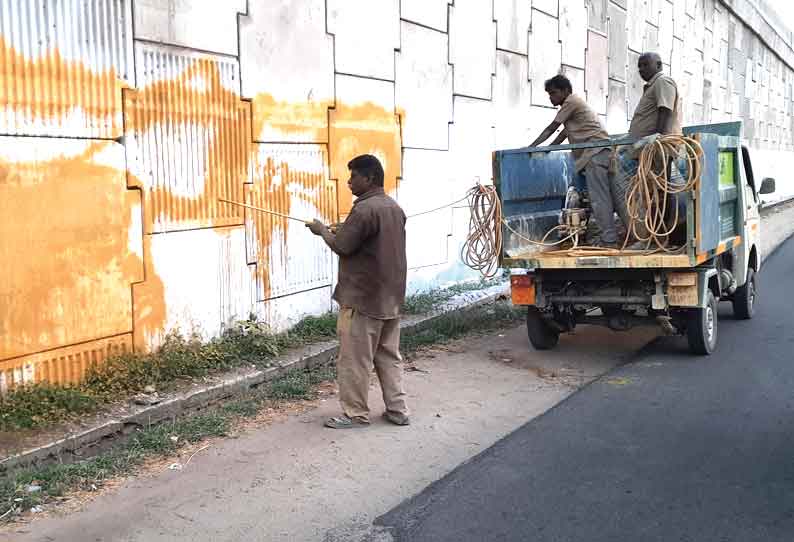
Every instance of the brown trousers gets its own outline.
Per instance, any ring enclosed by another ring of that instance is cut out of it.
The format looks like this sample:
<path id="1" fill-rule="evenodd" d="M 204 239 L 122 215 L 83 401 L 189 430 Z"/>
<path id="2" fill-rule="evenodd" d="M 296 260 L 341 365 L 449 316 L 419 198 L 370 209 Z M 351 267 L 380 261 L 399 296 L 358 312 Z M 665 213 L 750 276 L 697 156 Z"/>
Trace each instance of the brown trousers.
<path id="1" fill-rule="evenodd" d="M 369 317 L 351 308 L 342 307 L 339 314 L 337 328 L 340 345 L 337 363 L 337 379 L 342 410 L 349 417 L 368 421 L 369 417 L 368 399 L 370 376 L 374 365 L 381 386 L 383 399 L 388 411 L 399 416 L 409 414 L 405 399 L 406 395 L 402 382 L 402 369 L 399 364 L 402 360 L 399 351 L 399 318 L 382 320 Z"/>

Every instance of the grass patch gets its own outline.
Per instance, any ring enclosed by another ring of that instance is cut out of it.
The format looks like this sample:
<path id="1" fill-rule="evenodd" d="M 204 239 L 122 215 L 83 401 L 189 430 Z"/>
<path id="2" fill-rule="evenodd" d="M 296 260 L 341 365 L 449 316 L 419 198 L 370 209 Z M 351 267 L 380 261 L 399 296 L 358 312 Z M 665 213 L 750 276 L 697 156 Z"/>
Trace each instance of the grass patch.
<path id="1" fill-rule="evenodd" d="M 102 406 L 143 391 L 148 386 L 154 386 L 159 392 L 171 390 L 177 383 L 246 365 L 252 365 L 262 368 L 271 367 L 273 359 L 290 349 L 309 343 L 334 338 L 336 330 L 336 315 L 330 313 L 322 316 L 305 318 L 288 331 L 277 334 L 271 333 L 263 323 L 252 320 L 239 322 L 227 330 L 219 337 L 205 342 L 195 335 L 185 336 L 179 333 L 168 334 L 159 349 L 151 353 L 126 354 L 108 359 L 104 364 L 91 368 L 78 386 L 55 386 L 44 383 L 17 388 L 0 397 L 0 431 L 41 428 L 97 411 Z"/>
<path id="2" fill-rule="evenodd" d="M 96 457 L 73 464 L 59 464 L 13 472 L 0 479 L 0 515 L 8 518 L 16 513 L 50 501 L 67 493 L 80 490 L 94 491 L 109 479 L 129 473 L 146 458 L 170 455 L 186 443 L 194 443 L 206 438 L 226 435 L 231 423 L 231 417 L 220 412 L 210 412 L 139 430 L 120 447 Z"/>
<path id="3" fill-rule="evenodd" d="M 424 347 L 449 341 L 473 332 L 486 332 L 512 325 L 524 319 L 525 312 L 504 302 L 492 303 L 494 304 L 483 305 L 464 311 L 457 311 L 443 314 L 437 318 L 425 329 L 401 337 L 401 350 L 405 356 L 409 356 Z"/>
<path id="4" fill-rule="evenodd" d="M 465 292 L 482 290 L 500 283 L 504 280 L 500 277 L 496 277 L 491 279 L 481 279 L 475 282 L 467 282 L 458 284 L 445 288 L 426 291 L 417 293 L 407 297 L 403 305 L 402 312 L 410 315 L 421 314 L 425 314 L 439 308 L 439 306 L 447 302 L 455 296 Z"/>
<path id="5" fill-rule="evenodd" d="M 65 412 L 72 412 L 77 414 L 89 412 L 96 408 L 95 398 L 81 389 L 74 387 L 56 387 L 43 384 L 35 384 L 11 390 L 0 396 L 0 429 L 32 429 L 50 423 L 50 420 L 61 418 Z"/>
<path id="6" fill-rule="evenodd" d="M 296 371 L 285 375 L 276 379 L 269 384 L 265 394 L 269 399 L 286 400 L 310 400 L 315 398 L 314 387 L 318 384 L 335 378 L 335 368 L 331 367 L 322 367 L 309 371 Z"/>
<path id="7" fill-rule="evenodd" d="M 336 334 L 336 314 L 330 313 L 321 316 L 304 318 L 288 331 L 272 334 L 265 324 L 254 319 L 238 322 L 213 340 L 203 341 L 197 334 L 185 335 L 177 332 L 167 336 L 160 347 L 152 353 L 132 353 L 114 357 L 91 369 L 79 385 L 66 387 L 41 384 L 20 387 L 0 397 L 0 431 L 30 430 L 50 426 L 95 412 L 104 406 L 143 391 L 148 386 L 154 386 L 158 392 L 168 392 L 179 383 L 247 365 L 266 368 L 271 366 L 273 359 L 290 349 L 314 342 L 333 338 Z M 406 314 L 429 313 L 459 293 L 483 289 L 498 283 L 500 278 L 460 284 L 448 288 L 423 292 L 407 297 L 403 309 Z M 464 316 L 446 315 L 439 321 L 439 330 L 422 332 L 408 344 L 421 340 L 428 344 L 459 335 L 456 328 L 467 329 L 465 323 L 450 321 Z M 285 381 L 275 390 L 285 398 L 301 398 L 313 384 L 300 381 Z"/>
<path id="8" fill-rule="evenodd" d="M 112 450 L 96 457 L 70 464 L 59 464 L 11 472 L 0 478 L 0 515 L 7 519 L 20 512 L 48 502 L 69 492 L 95 490 L 109 479 L 130 473 L 147 458 L 170 456 L 188 443 L 196 443 L 208 438 L 226 436 L 237 420 L 256 415 L 265 405 L 284 400 L 312 399 L 316 397 L 315 385 L 335 377 L 335 370 L 330 367 L 319 367 L 311 370 L 298 370 L 292 371 L 249 393 L 213 410 L 138 430 L 125 442 Z"/>

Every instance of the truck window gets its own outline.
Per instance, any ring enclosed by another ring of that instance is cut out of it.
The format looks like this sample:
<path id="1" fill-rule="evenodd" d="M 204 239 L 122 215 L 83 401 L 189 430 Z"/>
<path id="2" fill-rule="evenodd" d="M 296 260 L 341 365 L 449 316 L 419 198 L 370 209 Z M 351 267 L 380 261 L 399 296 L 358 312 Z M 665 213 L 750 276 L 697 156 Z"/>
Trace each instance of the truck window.
<path id="1" fill-rule="evenodd" d="M 743 146 L 742 149 L 742 157 L 744 169 L 745 176 L 747 183 L 750 187 L 752 191 L 754 199 L 755 199 L 757 203 L 758 197 L 755 184 L 753 172 L 748 149 Z"/>

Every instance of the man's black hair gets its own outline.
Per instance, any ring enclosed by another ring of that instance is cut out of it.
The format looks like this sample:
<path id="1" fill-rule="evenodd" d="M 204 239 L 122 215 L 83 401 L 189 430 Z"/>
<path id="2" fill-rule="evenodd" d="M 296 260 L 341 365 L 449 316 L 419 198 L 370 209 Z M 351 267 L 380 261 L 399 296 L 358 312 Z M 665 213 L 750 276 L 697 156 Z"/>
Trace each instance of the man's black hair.
<path id="1" fill-rule="evenodd" d="M 559 74 L 545 81 L 544 87 L 547 92 L 552 89 L 556 89 L 566 91 L 569 93 L 573 92 L 572 86 L 570 80 L 564 75 Z"/>
<path id="2" fill-rule="evenodd" d="M 384 186 L 384 171 L 379 159 L 372 155 L 366 154 L 353 158 L 347 165 L 348 169 L 352 171 L 354 170 L 364 176 L 369 178 L 373 185 L 378 186 Z"/>

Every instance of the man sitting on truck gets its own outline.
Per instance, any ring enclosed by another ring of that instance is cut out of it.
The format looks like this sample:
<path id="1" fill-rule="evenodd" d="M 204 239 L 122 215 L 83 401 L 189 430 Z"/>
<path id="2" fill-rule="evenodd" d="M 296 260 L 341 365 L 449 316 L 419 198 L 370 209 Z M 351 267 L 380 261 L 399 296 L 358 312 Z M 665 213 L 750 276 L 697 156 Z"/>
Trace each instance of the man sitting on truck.
<path id="1" fill-rule="evenodd" d="M 560 108 L 555 118 L 531 144 L 532 147 L 539 146 L 555 133 L 562 124 L 564 128 L 550 145 L 557 145 L 568 139 L 571 144 L 608 140 L 609 136 L 595 113 L 582 98 L 574 94 L 570 80 L 563 75 L 557 75 L 544 82 L 551 104 Z M 613 205 L 614 195 L 609 178 L 610 147 L 597 147 L 593 148 L 573 150 L 576 173 L 583 172 L 586 181 L 593 214 L 601 232 L 600 246 L 617 247 L 617 236 L 614 219 L 614 207 L 618 208 L 623 220 L 628 220 L 621 211 L 625 211 L 625 206 Z"/>

